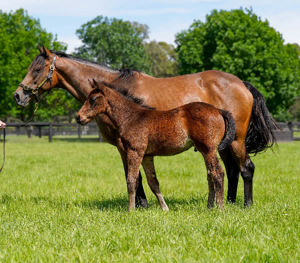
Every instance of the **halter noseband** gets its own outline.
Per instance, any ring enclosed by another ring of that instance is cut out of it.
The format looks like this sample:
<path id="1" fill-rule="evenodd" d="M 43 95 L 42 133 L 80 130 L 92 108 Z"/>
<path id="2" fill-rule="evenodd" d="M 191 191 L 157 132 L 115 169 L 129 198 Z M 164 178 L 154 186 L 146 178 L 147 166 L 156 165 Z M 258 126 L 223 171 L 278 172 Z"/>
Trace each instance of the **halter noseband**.
<path id="1" fill-rule="evenodd" d="M 47 76 L 36 88 L 32 88 L 28 86 L 21 83 L 18 85 L 23 88 L 24 91 L 29 91 L 33 94 L 35 94 L 37 93 L 39 88 L 41 88 L 44 84 L 45 82 L 50 81 L 50 88 L 52 85 L 52 76 L 55 69 L 55 64 L 56 56 L 55 54 L 51 65 L 50 66 L 49 71 Z"/>

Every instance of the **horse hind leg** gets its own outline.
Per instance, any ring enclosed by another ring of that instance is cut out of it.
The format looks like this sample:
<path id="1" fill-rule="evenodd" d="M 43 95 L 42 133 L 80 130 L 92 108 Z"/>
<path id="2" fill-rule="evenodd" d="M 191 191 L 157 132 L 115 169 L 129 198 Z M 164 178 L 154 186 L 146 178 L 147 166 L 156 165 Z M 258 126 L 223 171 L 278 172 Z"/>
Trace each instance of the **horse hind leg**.
<path id="1" fill-rule="evenodd" d="M 248 155 L 247 154 L 245 162 L 241 169 L 241 174 L 244 181 L 244 206 L 247 207 L 253 204 L 253 179 L 255 167 L 254 163 L 253 163 Z"/>
<path id="2" fill-rule="evenodd" d="M 209 192 L 208 197 L 207 208 L 209 209 L 214 207 L 215 197 L 215 192 L 213 180 L 211 175 L 210 172 L 207 172 L 207 176 Z"/>
<path id="3" fill-rule="evenodd" d="M 145 173 L 147 177 L 148 183 L 152 191 L 157 198 L 162 210 L 167 211 L 169 211 L 169 209 L 160 191 L 159 187 L 159 183 L 157 179 L 155 170 L 153 157 L 144 157 L 143 162 L 142 160 L 142 165 L 144 169 Z"/>
<path id="4" fill-rule="evenodd" d="M 229 148 L 219 152 L 222 159 L 224 163 L 226 170 L 226 171 L 228 182 L 227 202 L 230 203 L 234 203 L 236 202 L 237 190 L 238 186 L 239 176 L 240 169 L 233 157 L 231 152 Z"/>
<path id="5" fill-rule="evenodd" d="M 249 156 L 246 152 L 246 148 L 244 143 L 238 141 L 234 141 L 231 146 L 232 148 L 232 152 L 235 157 L 235 159 L 240 170 L 244 183 L 244 205 L 245 207 L 250 206 L 253 202 L 253 179 L 255 167 Z"/>

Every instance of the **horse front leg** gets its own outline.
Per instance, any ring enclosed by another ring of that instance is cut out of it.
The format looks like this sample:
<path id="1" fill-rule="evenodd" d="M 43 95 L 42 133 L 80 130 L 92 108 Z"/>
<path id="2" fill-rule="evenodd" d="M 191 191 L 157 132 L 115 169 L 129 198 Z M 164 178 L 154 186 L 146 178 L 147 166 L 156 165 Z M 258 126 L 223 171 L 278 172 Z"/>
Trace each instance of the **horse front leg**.
<path id="1" fill-rule="evenodd" d="M 143 186 L 141 172 L 139 171 L 138 183 L 136 192 L 135 203 L 136 207 L 140 207 L 147 208 L 148 206 L 147 198 L 146 197 Z M 119 152 L 121 156 L 125 173 L 126 180 L 127 182 L 128 174 L 128 166 L 127 155 L 125 151 L 124 151 L 118 147 Z"/>
<path id="2" fill-rule="evenodd" d="M 136 191 L 138 186 L 138 182 L 139 170 L 143 157 L 139 153 L 135 151 L 129 150 L 127 153 L 128 172 L 127 181 L 127 187 L 129 200 L 129 204 L 128 208 L 129 212 L 133 211 L 135 208 L 136 204 L 135 199 L 136 201 Z"/>

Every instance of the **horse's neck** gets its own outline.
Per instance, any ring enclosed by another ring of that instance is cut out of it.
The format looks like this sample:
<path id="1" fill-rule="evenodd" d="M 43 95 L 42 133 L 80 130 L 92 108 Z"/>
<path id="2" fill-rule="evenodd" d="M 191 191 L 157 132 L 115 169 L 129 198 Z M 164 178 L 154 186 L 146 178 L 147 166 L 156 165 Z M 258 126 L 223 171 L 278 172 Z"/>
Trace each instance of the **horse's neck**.
<path id="1" fill-rule="evenodd" d="M 120 129 L 131 119 L 135 117 L 139 112 L 144 110 L 142 107 L 124 97 L 117 92 L 111 89 L 107 88 L 105 92 L 105 96 L 107 100 L 109 106 L 106 112 L 107 115 L 111 120 L 114 124 L 114 125 Z"/>
<path id="2" fill-rule="evenodd" d="M 92 89 L 89 80 L 95 79 L 110 82 L 118 76 L 118 72 L 106 68 L 99 65 L 95 65 L 87 63 L 85 64 L 71 59 L 65 58 L 61 58 L 57 63 L 56 68 L 59 75 L 59 81 L 58 86 L 66 90 L 78 100 L 79 102 L 84 103 L 88 95 Z"/>

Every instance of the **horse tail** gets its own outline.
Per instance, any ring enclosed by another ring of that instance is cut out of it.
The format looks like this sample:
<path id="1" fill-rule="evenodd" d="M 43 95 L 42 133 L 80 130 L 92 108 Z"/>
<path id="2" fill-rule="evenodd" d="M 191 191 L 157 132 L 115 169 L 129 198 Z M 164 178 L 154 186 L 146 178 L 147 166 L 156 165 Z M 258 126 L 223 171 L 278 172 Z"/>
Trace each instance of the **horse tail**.
<path id="1" fill-rule="evenodd" d="M 265 150 L 272 147 L 275 142 L 276 144 L 276 139 L 273 130 L 278 128 L 275 121 L 271 115 L 266 105 L 265 99 L 261 93 L 254 87 L 248 82 L 243 82 L 247 88 L 252 94 L 254 99 L 253 104 L 251 117 L 246 137 L 245 141 L 247 153 L 252 153 L 256 154 Z"/>
<path id="2" fill-rule="evenodd" d="M 236 129 L 235 122 L 231 114 L 227 111 L 226 111 L 219 109 L 219 111 L 223 118 L 225 123 L 225 131 L 224 136 L 219 146 L 218 145 L 218 150 L 223 150 L 231 145 L 235 138 L 236 134 Z"/>

